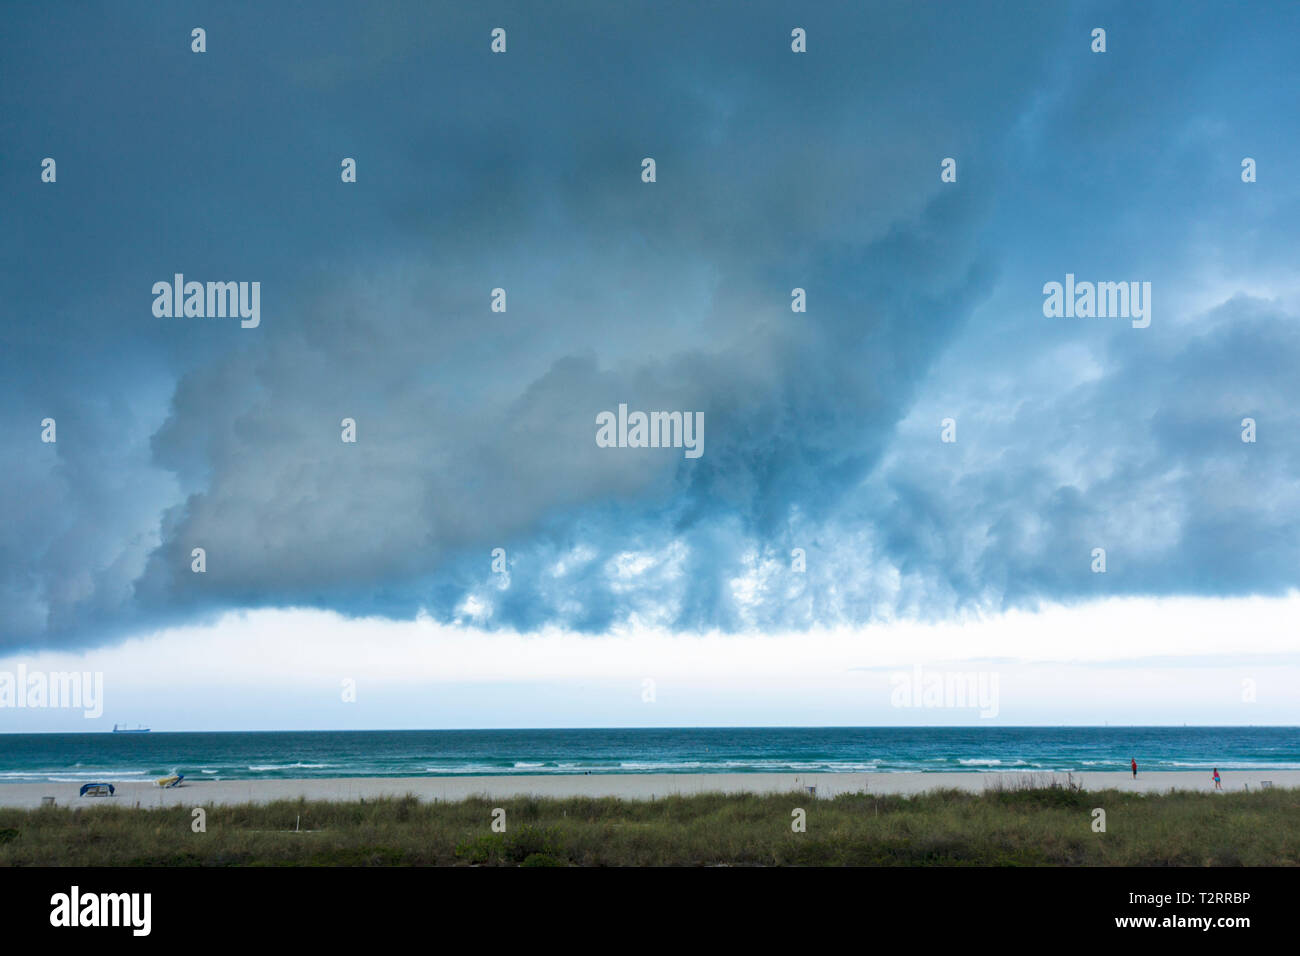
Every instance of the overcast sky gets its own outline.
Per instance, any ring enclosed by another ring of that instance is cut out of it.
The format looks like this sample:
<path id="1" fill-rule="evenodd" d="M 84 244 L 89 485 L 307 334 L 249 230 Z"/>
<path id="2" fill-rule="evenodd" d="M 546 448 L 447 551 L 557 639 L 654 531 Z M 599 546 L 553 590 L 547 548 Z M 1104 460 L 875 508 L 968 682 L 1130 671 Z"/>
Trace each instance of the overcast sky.
<path id="1" fill-rule="evenodd" d="M 915 665 L 1002 674 L 1001 722 L 1295 723 L 1300 552 L 1299 6 L 1278 3 L 440 4 L 32 5 L 10 15 L 0 40 L 1 376 L 0 668 L 77 665 L 105 671 L 112 719 L 194 728 L 651 724 L 923 723 L 931 717 L 890 708 L 887 673 Z M 596 415 L 619 407 L 703 413 L 704 453 L 596 446 Z M 260 281 L 261 320 L 155 316 L 152 286 L 179 273 L 194 281 Z M 1151 283 L 1149 328 L 1122 318 L 1045 318 L 1043 285 L 1081 281 Z M 85 729 L 67 713 L 0 711 L 0 729 Z M 350 709 L 337 704 L 343 679 L 368 689 Z M 807 30 L 807 53 L 791 52 L 792 28 Z M 492 28 L 506 29 L 507 52 L 490 52 Z M 357 182 L 340 181 L 343 158 L 356 159 Z M 192 28 L 206 30 L 206 53 L 191 52 Z M 341 441 L 341 419 L 355 419 L 357 442 Z M 791 311 L 793 288 L 806 289 L 807 312 Z M 506 289 L 507 311 L 491 311 L 492 289 Z"/>

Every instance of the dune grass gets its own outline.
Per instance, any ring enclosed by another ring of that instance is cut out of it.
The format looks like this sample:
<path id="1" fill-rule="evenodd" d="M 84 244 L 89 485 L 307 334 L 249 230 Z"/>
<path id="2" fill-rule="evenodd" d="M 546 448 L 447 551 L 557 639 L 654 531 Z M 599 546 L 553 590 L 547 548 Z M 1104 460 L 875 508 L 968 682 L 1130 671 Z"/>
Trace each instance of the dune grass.
<path id="1" fill-rule="evenodd" d="M 194 833 L 192 808 L 138 809 L 124 807 L 0 809 L 0 865 L 214 866 L 537 865 L 882 865 L 886 866 L 1013 865 L 1295 865 L 1300 862 L 1300 790 L 1281 788 L 1249 793 L 1161 793 L 1088 792 L 1060 785 L 988 790 L 980 795 L 950 789 L 912 797 L 853 794 L 822 800 L 794 794 L 762 796 L 709 794 L 642 801 L 607 798 L 523 798 L 423 803 L 412 796 L 353 802 L 283 801 L 269 804 L 206 808 L 206 832 Z M 493 809 L 505 808 L 506 833 L 492 832 Z M 1094 808 L 1105 809 L 1106 832 L 1093 832 Z M 806 832 L 792 831 L 795 808 L 806 811 Z"/>

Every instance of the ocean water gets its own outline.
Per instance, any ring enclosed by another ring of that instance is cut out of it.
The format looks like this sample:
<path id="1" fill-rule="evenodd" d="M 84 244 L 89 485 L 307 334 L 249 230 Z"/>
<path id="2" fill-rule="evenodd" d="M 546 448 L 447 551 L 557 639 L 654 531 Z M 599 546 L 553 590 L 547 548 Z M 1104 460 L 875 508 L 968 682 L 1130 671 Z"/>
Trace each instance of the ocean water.
<path id="1" fill-rule="evenodd" d="M 1300 769 L 1300 728 L 1137 727 L 1133 728 L 836 728 L 716 728 L 186 733 L 0 734 L 0 782 L 26 782 L 148 779 L 179 772 L 196 779 L 267 779 L 312 777 L 622 773 L 992 771 L 1124 771 L 1135 756 L 1142 772 L 1206 769 Z"/>

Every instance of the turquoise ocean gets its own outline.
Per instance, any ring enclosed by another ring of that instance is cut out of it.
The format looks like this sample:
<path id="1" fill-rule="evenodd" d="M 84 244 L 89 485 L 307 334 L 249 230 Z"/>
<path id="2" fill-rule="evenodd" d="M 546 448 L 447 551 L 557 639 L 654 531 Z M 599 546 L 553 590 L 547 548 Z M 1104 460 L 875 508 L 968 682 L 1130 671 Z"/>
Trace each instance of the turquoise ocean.
<path id="1" fill-rule="evenodd" d="M 194 779 L 273 779 L 310 777 L 624 773 L 863 772 L 1125 771 L 1134 757 L 1143 771 L 1300 769 L 1300 727 L 1118 727 L 834 728 L 709 728 L 168 733 L 0 734 L 0 783 L 146 779 L 178 772 Z"/>

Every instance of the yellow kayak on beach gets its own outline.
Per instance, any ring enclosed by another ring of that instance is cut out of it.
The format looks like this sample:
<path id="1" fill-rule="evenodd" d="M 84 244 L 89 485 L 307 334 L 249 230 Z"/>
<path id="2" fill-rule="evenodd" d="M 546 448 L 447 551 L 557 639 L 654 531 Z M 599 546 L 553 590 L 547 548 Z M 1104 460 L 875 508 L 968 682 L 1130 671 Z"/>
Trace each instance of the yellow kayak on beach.
<path id="1" fill-rule="evenodd" d="M 166 788 L 170 788 L 179 786 L 185 775 L 172 775 L 172 776 L 161 778 L 156 781 L 159 787 Z"/>

